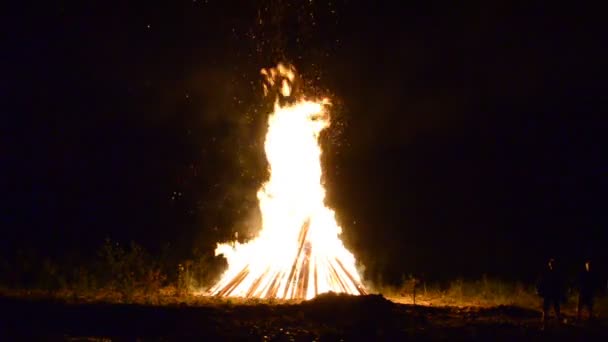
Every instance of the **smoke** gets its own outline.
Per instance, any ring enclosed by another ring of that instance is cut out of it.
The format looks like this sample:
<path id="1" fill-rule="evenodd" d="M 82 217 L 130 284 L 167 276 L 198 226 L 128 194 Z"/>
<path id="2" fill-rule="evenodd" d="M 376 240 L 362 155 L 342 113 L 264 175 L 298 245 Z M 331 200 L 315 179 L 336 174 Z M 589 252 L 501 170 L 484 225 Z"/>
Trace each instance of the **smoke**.
<path id="1" fill-rule="evenodd" d="M 220 65 L 207 66 L 191 71 L 187 87 L 190 91 L 190 110 L 195 111 L 190 142 L 196 146 L 194 169 L 205 175 L 204 180 L 199 176 L 190 175 L 192 191 L 201 193 L 195 201 L 199 224 L 203 226 L 203 235 L 208 235 L 206 246 L 213 237 L 219 241 L 232 240 L 237 236 L 242 241 L 255 236 L 261 224 L 256 194 L 260 186 L 268 177 L 268 167 L 264 152 L 264 137 L 266 133 L 267 116 L 272 110 L 273 96 L 263 97 L 262 78 L 258 73 L 261 68 L 275 65 L 278 61 L 293 62 L 298 69 L 303 68 L 306 82 L 301 82 L 308 93 L 315 95 L 329 93 L 320 87 L 322 74 L 318 58 L 331 51 L 318 42 L 322 27 L 327 33 L 328 25 L 335 25 L 336 5 L 305 1 L 268 0 L 259 2 L 256 8 L 245 8 L 243 12 L 250 16 L 250 25 L 233 27 L 231 44 L 235 52 Z M 324 145 L 338 144 L 343 120 L 335 119 L 330 130 L 324 134 Z M 298 62 L 303 60 L 312 61 L 307 64 Z M 332 40 L 331 36 L 322 39 Z"/>

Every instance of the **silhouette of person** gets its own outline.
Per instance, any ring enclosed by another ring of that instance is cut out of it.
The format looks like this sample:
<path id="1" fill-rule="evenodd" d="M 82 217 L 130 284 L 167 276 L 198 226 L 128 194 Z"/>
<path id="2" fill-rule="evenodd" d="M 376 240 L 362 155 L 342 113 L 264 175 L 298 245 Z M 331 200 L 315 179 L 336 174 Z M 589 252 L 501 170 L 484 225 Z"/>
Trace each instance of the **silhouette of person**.
<path id="1" fill-rule="evenodd" d="M 559 324 L 562 320 L 560 309 L 560 306 L 563 295 L 563 281 L 555 260 L 552 258 L 548 260 L 546 268 L 542 274 L 537 285 L 537 292 L 543 299 L 543 315 L 542 319 L 543 323 L 543 327 L 545 326 L 549 317 L 550 310 L 552 306 Z"/>
<path id="2" fill-rule="evenodd" d="M 593 309 L 594 299 L 596 292 L 598 288 L 598 281 L 594 272 L 591 267 L 591 261 L 586 259 L 583 270 L 579 273 L 578 283 L 579 295 L 578 300 L 577 315 L 577 319 L 580 320 L 583 309 L 587 307 L 590 320 L 593 316 Z"/>

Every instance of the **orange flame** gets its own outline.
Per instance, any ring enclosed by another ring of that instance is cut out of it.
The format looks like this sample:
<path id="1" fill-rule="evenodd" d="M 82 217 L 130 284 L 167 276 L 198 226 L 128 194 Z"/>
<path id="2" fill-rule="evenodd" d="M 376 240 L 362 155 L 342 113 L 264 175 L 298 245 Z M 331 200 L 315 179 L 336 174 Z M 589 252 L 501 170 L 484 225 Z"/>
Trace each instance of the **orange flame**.
<path id="1" fill-rule="evenodd" d="M 341 230 L 336 221 L 334 212 L 324 205 L 325 191 L 321 183 L 322 171 L 320 162 L 321 150 L 318 139 L 321 132 L 330 125 L 327 109 L 330 103 L 328 99 L 315 100 L 297 99 L 293 104 L 281 105 L 277 96 L 273 111 L 268 118 L 268 130 L 265 141 L 265 151 L 270 167 L 270 178 L 257 193 L 262 216 L 262 229 L 256 238 L 244 244 L 218 244 L 215 255 L 224 254 L 229 266 L 219 282 L 210 290 L 212 294 L 222 296 L 294 299 L 310 299 L 318 294 L 331 291 L 353 294 L 365 294 L 364 289 L 355 266 L 355 258 L 344 246 L 339 237 Z M 268 94 L 269 88 L 277 87 L 283 97 L 290 97 L 296 74 L 294 66 L 279 64 L 276 68 L 262 69 L 261 73 L 265 78 L 264 93 Z"/>

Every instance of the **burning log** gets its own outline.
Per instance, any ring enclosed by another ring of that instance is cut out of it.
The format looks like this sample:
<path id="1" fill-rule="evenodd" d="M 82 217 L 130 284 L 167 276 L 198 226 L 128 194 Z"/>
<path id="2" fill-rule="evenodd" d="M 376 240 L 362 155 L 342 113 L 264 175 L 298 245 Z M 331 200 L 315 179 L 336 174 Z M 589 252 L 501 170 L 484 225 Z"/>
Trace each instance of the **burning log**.
<path id="1" fill-rule="evenodd" d="M 248 243 L 219 244 L 216 253 L 226 256 L 229 266 L 222 278 L 211 290 L 213 295 L 289 299 L 293 298 L 308 299 L 325 292 L 340 292 L 357 295 L 366 293 L 355 267 L 355 258 L 344 246 L 340 240 L 341 229 L 337 224 L 333 211 L 324 205 L 325 191 L 321 182 L 322 174 L 320 158 L 322 152 L 319 143 L 319 135 L 330 123 L 326 107 L 330 104 L 327 99 L 315 100 L 293 97 L 291 91 L 297 78 L 293 67 L 280 64 L 275 68 L 261 70 L 266 79 L 265 95 L 274 87 L 277 95 L 273 112 L 268 118 L 268 130 L 265 142 L 265 151 L 270 167 L 270 178 L 258 192 L 258 196 L 263 225 L 258 237 Z"/>

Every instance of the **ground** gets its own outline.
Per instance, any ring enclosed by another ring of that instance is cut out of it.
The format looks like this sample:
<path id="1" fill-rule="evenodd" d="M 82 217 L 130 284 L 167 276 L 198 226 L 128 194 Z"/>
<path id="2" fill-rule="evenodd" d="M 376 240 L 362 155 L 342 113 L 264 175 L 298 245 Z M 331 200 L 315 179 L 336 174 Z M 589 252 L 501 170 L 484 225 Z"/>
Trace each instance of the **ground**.
<path id="1" fill-rule="evenodd" d="M 596 340 L 608 340 L 608 326 L 605 321 L 575 323 L 572 316 L 567 316 L 568 322 L 562 325 L 554 321 L 542 331 L 539 311 L 514 306 L 478 307 L 439 307 L 396 303 L 379 295 L 357 296 L 326 294 L 305 302 L 244 301 L 208 298 L 195 302 L 158 305 L 97 303 L 60 300 L 61 299 L 6 296 L 0 298 L 0 340 L 24 339 L 86 341 L 125 340 L 274 340 L 278 341 L 391 340 L 410 338 L 438 340 L 537 340 L 541 339 Z"/>

